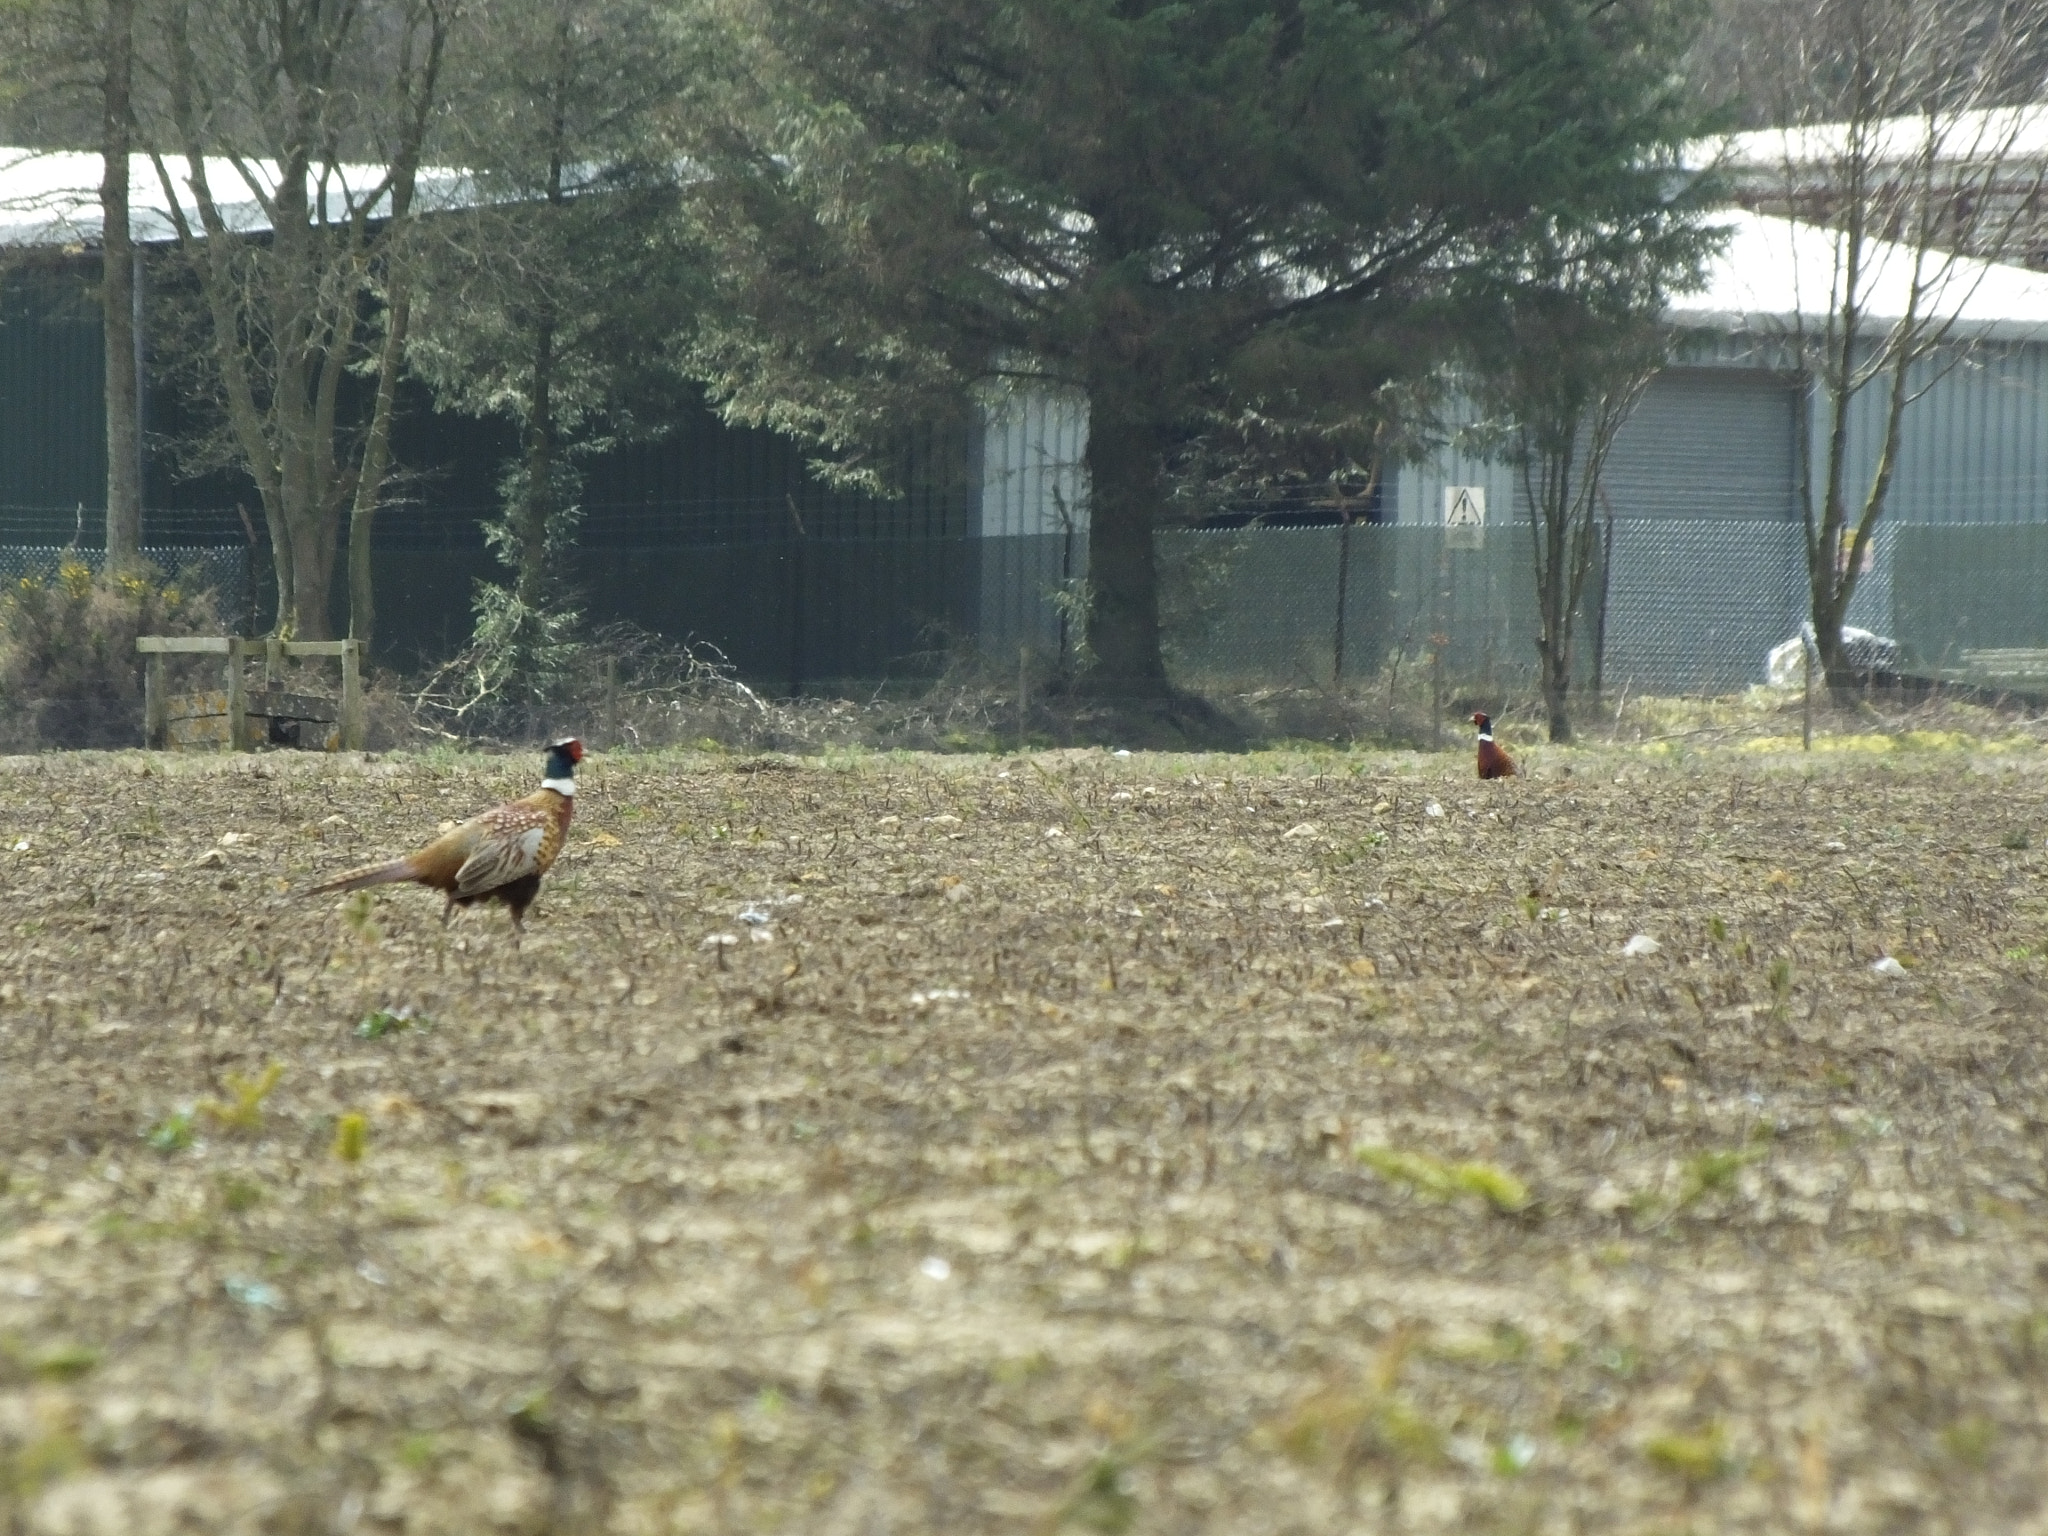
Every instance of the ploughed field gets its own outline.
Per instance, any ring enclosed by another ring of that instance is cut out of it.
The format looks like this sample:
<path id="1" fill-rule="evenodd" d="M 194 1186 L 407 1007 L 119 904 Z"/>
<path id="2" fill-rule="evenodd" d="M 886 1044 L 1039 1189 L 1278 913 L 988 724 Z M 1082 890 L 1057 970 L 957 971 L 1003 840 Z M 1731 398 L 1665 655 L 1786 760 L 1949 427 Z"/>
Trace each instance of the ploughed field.
<path id="1" fill-rule="evenodd" d="M 439 897 L 411 887 L 303 901 L 314 877 L 404 849 L 537 777 L 539 758 L 53 756 L 0 763 L 0 1504 L 18 1532 L 1337 1532 L 2020 1531 L 2048 1529 L 2048 978 L 2042 753 L 2040 749 L 1691 757 L 1531 751 L 1528 778 L 1481 786 L 1458 754 L 590 759 L 570 844 L 516 947 L 501 909 L 439 917 Z"/>

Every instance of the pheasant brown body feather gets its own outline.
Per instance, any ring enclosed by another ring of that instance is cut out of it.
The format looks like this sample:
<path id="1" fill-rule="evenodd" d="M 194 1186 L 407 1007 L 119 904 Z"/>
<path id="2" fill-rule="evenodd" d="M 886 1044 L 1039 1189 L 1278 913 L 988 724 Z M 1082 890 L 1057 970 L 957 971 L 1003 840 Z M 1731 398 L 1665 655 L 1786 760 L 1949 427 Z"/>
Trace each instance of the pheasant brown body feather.
<path id="1" fill-rule="evenodd" d="M 543 787 L 532 795 L 504 803 L 456 827 L 406 857 L 352 870 L 308 890 L 309 895 L 356 890 L 386 884 L 414 882 L 441 891 L 447 899 L 444 917 L 456 907 L 493 900 L 505 903 L 517 928 L 563 846 L 574 810 L 574 765 L 582 756 L 581 743 L 570 738 L 551 747 Z"/>
<path id="2" fill-rule="evenodd" d="M 1479 779 L 1488 780 L 1516 776 L 1517 770 L 1513 760 L 1493 739 L 1491 718 L 1482 713 L 1476 713 L 1470 718 L 1479 728 L 1477 743 L 1477 771 Z"/>

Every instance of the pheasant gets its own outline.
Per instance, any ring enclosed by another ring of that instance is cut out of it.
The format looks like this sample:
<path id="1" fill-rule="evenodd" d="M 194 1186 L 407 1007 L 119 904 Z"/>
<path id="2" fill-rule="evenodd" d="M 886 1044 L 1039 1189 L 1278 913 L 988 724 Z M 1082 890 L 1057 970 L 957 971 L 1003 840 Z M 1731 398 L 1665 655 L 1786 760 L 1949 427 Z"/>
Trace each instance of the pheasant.
<path id="1" fill-rule="evenodd" d="M 1477 741 L 1477 765 L 1478 777 L 1483 780 L 1502 778 L 1516 775 L 1517 769 L 1509 755 L 1494 742 L 1491 718 L 1483 713 L 1474 713 L 1470 719 L 1479 729 Z"/>
<path id="2" fill-rule="evenodd" d="M 549 746 L 541 788 L 534 794 L 504 803 L 456 827 L 410 855 L 389 862 L 356 868 L 305 892 L 309 896 L 412 881 L 445 893 L 444 923 L 455 907 L 493 900 L 504 902 L 516 930 L 522 929 L 524 913 L 537 896 L 541 882 L 563 846 L 573 813 L 576 764 L 585 756 L 581 741 L 567 737 Z"/>

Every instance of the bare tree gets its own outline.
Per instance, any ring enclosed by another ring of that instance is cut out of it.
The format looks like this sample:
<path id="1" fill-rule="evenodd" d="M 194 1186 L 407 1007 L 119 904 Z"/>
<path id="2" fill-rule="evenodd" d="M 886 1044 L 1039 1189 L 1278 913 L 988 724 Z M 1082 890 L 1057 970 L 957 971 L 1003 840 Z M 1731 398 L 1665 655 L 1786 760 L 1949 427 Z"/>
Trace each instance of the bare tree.
<path id="1" fill-rule="evenodd" d="M 1530 519 L 1531 555 L 1537 606 L 1536 651 L 1551 741 L 1571 740 L 1569 701 L 1574 659 L 1574 631 L 1594 562 L 1603 477 L 1616 437 L 1665 359 L 1668 341 L 1657 317 L 1664 286 L 1692 270 L 1702 247 L 1698 239 L 1666 243 L 1637 268 L 1640 284 L 1589 290 L 1568 271 L 1513 299 L 1479 349 L 1479 397 L 1492 415 L 1470 435 L 1514 464 Z"/>
<path id="2" fill-rule="evenodd" d="M 1801 217 L 1823 228 L 1830 254 L 1824 292 L 1801 291 L 1786 340 L 1804 380 L 1801 487 L 1811 618 L 1830 683 L 1840 690 L 1853 680 L 1842 642 L 1842 626 L 1886 507 L 1898 463 L 1904 413 L 1932 384 L 1966 357 L 1970 342 L 1958 323 L 1993 261 L 2012 258 L 2037 231 L 2047 158 L 2023 139 L 2037 114 L 2023 108 L 2040 90 L 2041 7 L 2032 0 L 1821 0 L 1812 6 L 1757 6 L 1748 71 L 1777 126 L 1737 137 L 1722 167 L 1741 201 L 1760 211 Z"/>
<path id="3" fill-rule="evenodd" d="M 140 562 L 142 497 L 141 474 L 141 421 L 135 252 L 131 235 L 129 201 L 133 136 L 133 49 L 136 27 L 136 0 L 106 0 L 101 36 L 102 178 L 100 197 L 102 220 L 102 313 L 106 450 L 105 551 L 109 571 L 130 570 Z"/>
<path id="4" fill-rule="evenodd" d="M 408 273 L 397 257 L 414 209 L 457 0 L 176 0 L 168 14 L 163 52 L 166 138 L 178 154 L 152 153 L 184 251 L 203 294 L 210 351 L 233 440 L 261 498 L 275 563 L 279 630 L 314 639 L 330 633 L 329 599 L 342 517 L 350 515 L 350 633 L 370 639 L 369 536 L 390 464 L 390 435 L 410 316 Z M 375 375 L 367 422 L 349 422 L 344 381 L 357 368 Z"/>
<path id="5" fill-rule="evenodd" d="M 104 541 L 110 570 L 131 570 L 138 564 L 141 527 L 141 424 L 135 255 L 129 217 L 137 0 L 54 0 L 8 8 L 6 34 L 0 38 L 0 130 L 11 142 L 45 147 L 92 142 L 95 125 L 101 154 L 102 276 L 99 290 L 103 335 L 106 468 Z"/>
<path id="6" fill-rule="evenodd" d="M 1655 373 L 1660 349 L 1654 328 L 1648 328 L 1637 345 L 1618 351 L 1606 376 L 1573 399 L 1565 389 L 1551 392 L 1547 401 L 1517 423 L 1514 457 L 1530 512 L 1538 623 L 1536 645 L 1550 741 L 1565 742 L 1572 738 L 1569 703 L 1574 657 L 1574 631 L 1593 564 L 1604 473 L 1614 442 Z"/>

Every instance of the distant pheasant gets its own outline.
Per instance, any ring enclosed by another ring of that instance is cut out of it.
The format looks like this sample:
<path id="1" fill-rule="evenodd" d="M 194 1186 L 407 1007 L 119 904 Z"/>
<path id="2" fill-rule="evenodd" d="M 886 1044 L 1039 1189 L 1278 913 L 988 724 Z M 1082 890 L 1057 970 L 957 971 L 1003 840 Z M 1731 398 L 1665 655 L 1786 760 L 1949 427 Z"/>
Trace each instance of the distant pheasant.
<path id="1" fill-rule="evenodd" d="M 1470 718 L 1479 729 L 1477 741 L 1477 770 L 1479 779 L 1486 780 L 1515 776 L 1517 772 L 1515 764 L 1506 752 L 1495 743 L 1490 716 L 1483 713 L 1474 713 Z"/>
<path id="2" fill-rule="evenodd" d="M 444 892 L 444 923 L 455 907 L 496 899 L 507 905 L 516 931 L 563 845 L 573 813 L 576 764 L 585 756 L 581 741 L 566 737 L 548 748 L 541 789 L 527 797 L 506 802 L 454 828 L 405 858 L 352 870 L 304 893 L 308 896 L 413 881 Z"/>

